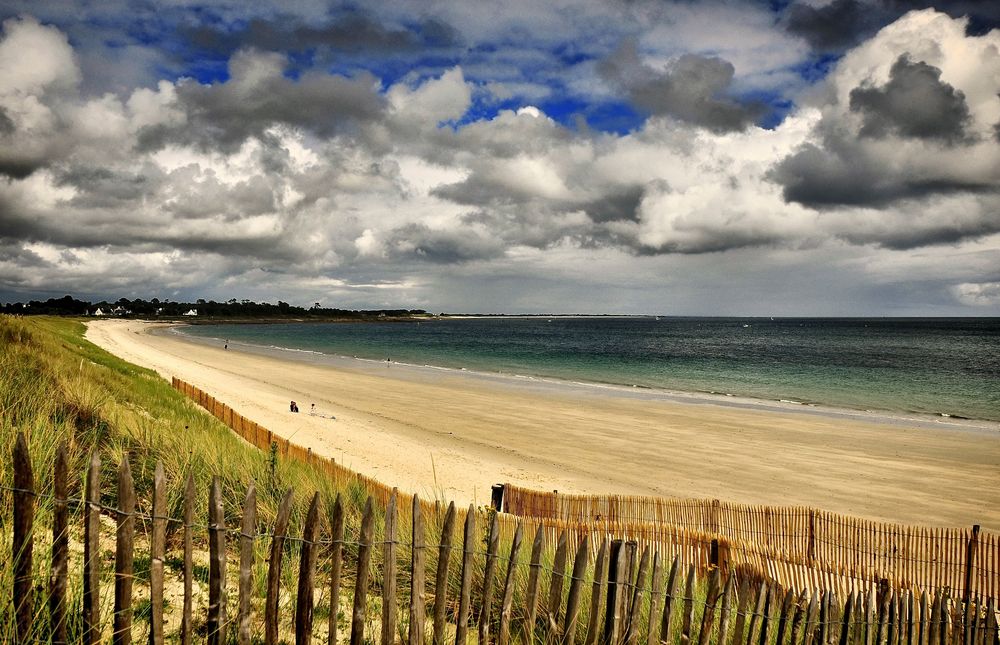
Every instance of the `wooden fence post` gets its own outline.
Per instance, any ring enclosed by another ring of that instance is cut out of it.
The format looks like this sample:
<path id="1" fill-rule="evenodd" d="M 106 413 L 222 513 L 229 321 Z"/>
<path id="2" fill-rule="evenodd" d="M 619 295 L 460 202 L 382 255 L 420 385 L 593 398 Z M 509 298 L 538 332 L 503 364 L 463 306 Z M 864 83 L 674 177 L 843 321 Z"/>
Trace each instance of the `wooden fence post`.
<path id="1" fill-rule="evenodd" d="M 585 534 L 578 547 L 574 562 L 567 602 L 567 607 L 564 626 L 564 639 L 567 645 L 574 645 L 582 590 L 584 583 L 583 579 L 589 558 L 589 535 Z"/>
<path id="2" fill-rule="evenodd" d="M 498 512 L 503 512 L 503 501 L 505 485 L 503 484 L 493 484 L 491 491 L 491 507 Z"/>
<path id="3" fill-rule="evenodd" d="M 816 513 L 815 509 L 809 508 L 808 511 L 807 556 L 807 566 L 812 567 L 815 565 L 815 519 Z"/>
<path id="4" fill-rule="evenodd" d="M 709 639 L 714 624 L 716 603 L 718 602 L 720 587 L 720 572 L 717 568 L 712 571 L 706 598 L 706 606 L 703 615 L 698 641 L 698 645 L 708 645 Z"/>
<path id="5" fill-rule="evenodd" d="M 330 596 L 330 614 L 328 620 L 328 645 L 334 645 L 338 644 L 337 633 L 341 577 L 343 560 L 344 520 L 344 511 L 340 494 L 338 493 L 332 506 L 329 510 L 329 518 L 331 533 L 330 553 L 331 557 L 329 588 Z"/>
<path id="6" fill-rule="evenodd" d="M 193 473 L 189 473 L 186 484 L 184 497 L 183 540 L 183 602 L 181 628 L 181 639 L 182 645 L 191 645 L 192 640 L 193 562 L 193 532 L 195 487 Z"/>
<path id="7" fill-rule="evenodd" d="M 721 604 L 717 643 L 720 645 L 726 645 L 729 630 L 730 618 L 732 603 L 732 596 L 735 591 L 735 576 L 730 572 L 721 599 Z M 791 645 L 796 645 L 796 640 L 793 634 L 791 641 Z"/>
<path id="8" fill-rule="evenodd" d="M 433 624 L 433 645 L 444 645 L 445 625 L 445 615 L 447 596 L 447 583 L 455 520 L 455 505 L 452 501 L 448 507 L 445 517 L 441 535 L 441 541 L 439 545 L 437 568 L 435 582 L 435 590 Z"/>
<path id="9" fill-rule="evenodd" d="M 966 613 L 968 613 L 972 589 L 974 572 L 980 532 L 980 525 L 976 524 L 972 528 L 971 534 L 967 544 L 964 573 L 963 600 Z"/>
<path id="10" fill-rule="evenodd" d="M 68 554 L 69 544 L 68 521 L 68 460 L 66 444 L 61 444 L 56 453 L 53 476 L 53 528 L 52 559 L 49 590 L 50 592 L 49 603 L 53 645 L 64 645 L 67 641 L 66 616 L 66 593 L 68 573 Z"/>
<path id="11" fill-rule="evenodd" d="M 386 509 L 383 545 L 383 568 L 381 638 L 382 645 L 390 645 L 394 644 L 397 625 L 396 596 L 397 580 L 397 567 L 396 563 L 397 551 L 397 499 L 398 491 L 394 488 L 392 492 Z"/>
<path id="12" fill-rule="evenodd" d="M 687 645 L 690 641 L 691 630 L 694 614 L 694 589 L 696 569 L 695 564 L 690 564 L 689 568 L 687 580 L 685 587 L 684 598 L 684 609 L 682 617 L 682 629 L 680 641 L 681 645 Z"/>
<path id="13" fill-rule="evenodd" d="M 608 573 L 608 563 L 610 544 L 609 539 L 605 537 L 598 552 L 595 567 L 590 609 L 585 645 L 597 645 L 601 632 L 600 627 L 601 609 Z"/>
<path id="14" fill-rule="evenodd" d="M 121 461 L 118 477 L 118 506 L 117 517 L 118 523 L 116 541 L 114 585 L 114 630 L 111 638 L 114 645 L 131 645 L 132 609 L 132 596 L 134 561 L 134 514 L 136 501 L 132 477 L 127 454 Z"/>
<path id="15" fill-rule="evenodd" d="M 609 556 L 605 618 L 603 645 L 615 645 L 618 641 L 618 635 L 620 616 L 620 605 L 619 598 L 623 591 L 623 584 L 621 578 L 624 572 L 623 559 L 625 552 L 623 540 L 616 539 L 611 541 Z"/>
<path id="16" fill-rule="evenodd" d="M 318 551 L 316 540 L 319 517 L 319 493 L 315 492 L 308 510 L 303 532 L 296 602 L 295 619 L 295 639 L 296 645 L 310 645 L 312 636 L 314 589 L 315 573 Z"/>
<path id="17" fill-rule="evenodd" d="M 226 533 L 221 488 L 218 476 L 212 478 L 209 497 L 208 515 L 209 551 L 209 601 L 207 623 L 208 641 L 209 645 L 221 645 L 226 643 L 226 633 L 227 619 L 225 590 L 226 586 Z"/>
<path id="18" fill-rule="evenodd" d="M 237 645 L 250 645 L 251 641 L 250 626 L 250 616 L 252 585 L 252 571 L 254 559 L 254 541 L 256 537 L 256 489 L 255 484 L 252 480 L 248 486 L 243 506 L 240 540 L 239 593 L 237 620 Z"/>
<path id="19" fill-rule="evenodd" d="M 538 598 L 540 582 L 541 560 L 542 551 L 544 546 L 544 526 L 539 523 L 533 543 L 529 568 L 529 575 L 525 597 L 525 601 L 527 605 L 524 630 L 525 640 L 529 644 L 533 642 L 537 612 Z"/>
<path id="20" fill-rule="evenodd" d="M 490 524 L 487 545 L 487 554 L 483 582 L 481 606 L 478 622 L 479 634 L 478 645 L 489 645 L 489 637 L 490 631 L 489 626 L 493 601 L 499 544 L 499 537 L 498 514 L 493 512 Z"/>
<path id="21" fill-rule="evenodd" d="M 13 482 L 15 490 L 13 494 L 13 530 L 12 553 L 14 560 L 12 598 L 16 616 L 16 626 L 15 635 L 18 643 L 27 643 L 31 638 L 30 633 L 33 620 L 34 608 L 32 571 L 33 559 L 33 529 L 35 497 L 33 470 L 26 438 L 23 432 L 18 432 L 12 454 L 14 471 Z"/>
<path id="22" fill-rule="evenodd" d="M 274 529 L 269 558 L 265 606 L 265 645 L 277 645 L 278 639 L 278 611 L 279 589 L 284 547 L 290 516 L 293 489 L 289 488 L 280 502 L 276 516 Z"/>
<path id="23" fill-rule="evenodd" d="M 359 540 L 358 563 L 352 614 L 352 622 L 350 640 L 350 645 L 364 645 L 364 626 L 366 611 L 370 561 L 372 552 L 374 516 L 373 498 L 369 496 L 363 515 Z"/>
<path id="24" fill-rule="evenodd" d="M 513 581 L 516 562 L 522 541 L 523 525 L 519 522 L 515 530 L 512 542 L 501 602 L 500 624 L 498 630 L 498 645 L 508 645 L 510 637 L 510 626 L 514 585 Z M 410 645 L 415 645 L 412 641 Z"/>
<path id="25" fill-rule="evenodd" d="M 649 610 L 647 618 L 647 641 L 646 645 L 656 645 L 658 640 L 656 631 L 663 599 L 662 585 L 663 583 L 663 559 L 658 549 L 653 556 L 653 565 L 651 577 L 651 589 Z"/>
<path id="26" fill-rule="evenodd" d="M 166 498 L 166 483 L 162 461 L 157 461 L 154 471 L 153 484 L 152 525 L 152 534 L 150 540 L 150 626 L 149 639 L 150 645 L 163 645 L 164 640 L 163 627 L 163 608 L 164 562 L 166 543 L 166 523 L 167 519 Z"/>
<path id="27" fill-rule="evenodd" d="M 669 637 L 673 614 L 677 605 L 676 598 L 676 590 L 681 567 L 680 555 L 674 558 L 668 578 L 667 584 L 664 594 L 664 605 L 661 622 L 660 637 L 660 641 L 667 641 Z"/>
<path id="28" fill-rule="evenodd" d="M 647 544 L 643 551 L 633 587 L 633 591 L 629 606 L 628 614 L 625 629 L 625 641 L 626 645 L 635 645 L 637 641 L 642 598 L 644 587 L 644 581 L 648 571 L 650 556 L 650 549 Z"/>
<path id="29" fill-rule="evenodd" d="M 470 505 L 466 517 L 462 555 L 462 565 L 460 583 L 459 606 L 456 628 L 456 645 L 466 645 L 468 630 L 468 622 L 471 611 L 471 597 L 473 558 L 475 546 L 475 507 Z"/>
<path id="30" fill-rule="evenodd" d="M 421 504 L 417 495 L 413 495 L 412 502 L 411 569 L 411 591 L 409 609 L 408 645 L 424 645 L 425 597 L 425 575 L 426 539 Z"/>
<path id="31" fill-rule="evenodd" d="M 558 541 L 549 588 L 548 619 L 548 632 L 558 639 L 559 635 L 559 616 L 562 600 L 562 591 L 564 583 L 568 548 L 565 528 L 560 534 Z"/>

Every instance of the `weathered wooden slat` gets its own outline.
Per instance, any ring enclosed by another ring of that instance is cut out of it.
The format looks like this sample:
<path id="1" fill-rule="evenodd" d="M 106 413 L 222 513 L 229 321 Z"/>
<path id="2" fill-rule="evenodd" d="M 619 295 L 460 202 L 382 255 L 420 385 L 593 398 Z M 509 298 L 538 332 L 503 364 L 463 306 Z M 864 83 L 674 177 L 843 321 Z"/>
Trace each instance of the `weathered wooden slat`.
<path id="1" fill-rule="evenodd" d="M 650 604 L 647 619 L 647 638 L 646 645 L 656 645 L 658 641 L 657 629 L 663 600 L 663 558 L 658 550 L 654 552 L 651 579 L 651 587 Z"/>
<path id="2" fill-rule="evenodd" d="M 228 619 L 226 605 L 226 531 L 221 486 L 218 477 L 213 477 L 210 489 L 208 513 L 209 561 L 209 598 L 207 623 L 207 642 L 211 645 L 221 645 L 225 643 Z"/>
<path id="3" fill-rule="evenodd" d="M 446 621 L 447 583 L 450 563 L 456 512 L 454 502 L 450 502 L 446 512 L 439 545 L 437 566 L 435 582 L 435 590 L 433 624 L 433 645 L 444 645 Z"/>
<path id="4" fill-rule="evenodd" d="M 747 611 L 752 592 L 748 578 L 744 577 L 741 582 L 738 593 L 737 615 L 735 624 L 733 641 L 734 645 L 744 645 L 745 641 L 745 630 Z"/>
<path id="5" fill-rule="evenodd" d="M 726 645 L 729 632 L 733 598 L 736 589 L 735 584 L 735 575 L 730 571 L 722 596 L 721 601 L 718 635 L 717 641 L 718 645 Z"/>
<path id="6" fill-rule="evenodd" d="M 539 523 L 533 543 L 529 568 L 529 577 L 525 594 L 526 610 L 524 629 L 525 641 L 532 643 L 534 636 L 540 581 L 541 557 L 544 544 L 544 537 L 543 526 Z"/>
<path id="7" fill-rule="evenodd" d="M 289 487 L 278 506 L 269 556 L 265 603 L 265 645 L 278 645 L 278 614 L 279 590 L 284 549 L 290 516 L 293 490 Z"/>
<path id="8" fill-rule="evenodd" d="M 929 621 L 929 641 L 930 645 L 939 645 L 941 632 L 941 609 L 942 595 L 939 588 L 935 593 L 934 601 L 931 607 Z"/>
<path id="9" fill-rule="evenodd" d="M 153 483 L 152 530 L 150 541 L 150 626 L 149 639 L 150 645 L 162 645 L 164 641 L 163 609 L 164 565 L 166 542 L 166 526 L 167 518 L 166 495 L 166 483 L 163 465 L 161 461 L 157 461 L 154 471 Z"/>
<path id="10" fill-rule="evenodd" d="M 548 611 L 548 633 L 555 638 L 559 638 L 559 612 L 560 612 L 567 559 L 567 535 L 564 529 L 560 534 L 558 541 L 549 588 Z"/>
<path id="11" fill-rule="evenodd" d="M 478 645 L 489 645 L 490 635 L 490 623 L 494 592 L 499 546 L 499 525 L 496 512 L 492 514 L 487 542 L 487 552 L 482 591 L 482 602 L 478 622 L 479 636 Z"/>
<path id="12" fill-rule="evenodd" d="M 919 610 L 919 620 L 917 645 L 928 645 L 929 631 L 929 619 L 930 605 L 928 593 L 925 589 L 921 595 Z"/>
<path id="13" fill-rule="evenodd" d="M 425 610 L 425 566 L 426 542 L 421 505 L 418 495 L 413 495 L 411 501 L 411 586 L 408 611 L 408 645 L 423 645 Z"/>
<path id="14" fill-rule="evenodd" d="M 627 576 L 625 560 L 626 556 L 625 543 L 621 540 L 612 540 L 609 555 L 607 594 L 603 642 L 606 645 L 617 645 L 619 641 L 619 634 L 621 627 L 621 605 L 620 596 L 624 594 L 625 584 L 627 580 Z"/>
<path id="15" fill-rule="evenodd" d="M 791 626 L 789 642 L 790 645 L 798 645 L 799 641 L 798 637 L 802 624 L 803 619 L 808 607 L 807 603 L 808 599 L 807 593 L 804 589 L 797 598 L 793 608 L 793 615 L 791 619 Z"/>
<path id="16" fill-rule="evenodd" d="M 609 540 L 606 536 L 598 553 L 595 565 L 591 599 L 590 614 L 588 622 L 587 634 L 585 638 L 585 645 L 596 645 L 601 633 L 600 627 L 601 609 L 607 578 L 609 548 L 610 544 Z"/>
<path id="17" fill-rule="evenodd" d="M 471 504 L 466 515 L 466 519 L 463 536 L 462 565 L 460 581 L 459 606 L 456 629 L 456 645 L 466 645 L 468 630 L 468 624 L 471 608 L 472 575 L 476 528 L 475 521 L 475 507 Z"/>
<path id="18" fill-rule="evenodd" d="M 85 490 L 84 547 L 83 614 L 83 638 L 85 645 L 93 645 L 101 641 L 99 601 L 100 569 L 99 531 L 100 527 L 100 477 L 101 461 L 96 450 L 91 453 L 87 474 Z"/>
<path id="19" fill-rule="evenodd" d="M 15 490 L 13 494 L 13 530 L 12 553 L 14 559 L 13 568 L 12 604 L 15 608 L 16 624 L 15 635 L 19 643 L 27 643 L 31 638 L 34 608 L 33 579 L 33 529 L 35 509 L 35 498 L 33 470 L 27 441 L 23 432 L 18 432 L 12 454 L 13 464 L 13 483 Z"/>
<path id="20" fill-rule="evenodd" d="M 773 587 L 769 587 L 768 591 L 761 615 L 761 623 L 760 634 L 758 640 L 759 645 L 767 645 L 770 631 L 773 629 L 773 621 L 771 621 L 771 614 L 777 598 L 777 592 Z"/>
<path id="21" fill-rule="evenodd" d="M 310 645 L 312 637 L 313 623 L 315 574 L 318 551 L 317 539 L 319 519 L 319 493 L 315 492 L 311 501 L 303 530 L 295 614 L 295 639 L 296 645 Z"/>
<path id="22" fill-rule="evenodd" d="M 680 642 L 681 645 L 687 645 L 691 640 L 691 632 L 694 615 L 694 588 L 696 571 L 695 564 L 690 564 L 684 592 L 684 605 L 682 617 L 682 628 Z"/>
<path id="23" fill-rule="evenodd" d="M 698 640 L 698 645 L 708 645 L 709 639 L 711 635 L 715 619 L 715 612 L 719 597 L 720 587 L 720 569 L 714 568 L 710 576 L 706 599 L 706 604 L 702 619 Z"/>
<path id="24" fill-rule="evenodd" d="M 747 629 L 745 645 L 754 645 L 754 637 L 757 631 L 757 626 L 760 622 L 767 599 L 769 588 L 766 583 L 762 583 L 758 589 L 756 595 L 756 602 L 753 609 Z"/>
<path id="25" fill-rule="evenodd" d="M 668 576 L 667 583 L 664 593 L 664 606 L 662 616 L 660 632 L 660 641 L 665 643 L 670 641 L 670 631 L 674 613 L 677 605 L 677 589 L 681 566 L 680 556 L 678 554 L 674 559 Z"/>
<path id="26" fill-rule="evenodd" d="M 240 554 L 238 590 L 239 594 L 237 617 L 237 645 L 251 645 L 251 616 L 252 572 L 254 560 L 254 541 L 256 537 L 256 489 L 254 481 L 249 483 L 244 500 L 240 537 Z"/>
<path id="27" fill-rule="evenodd" d="M 330 611 L 328 621 L 328 645 L 338 645 L 338 629 L 340 590 L 343 561 L 344 542 L 344 509 L 340 494 L 338 493 L 329 511 L 329 519 L 331 536 L 330 553 L 330 577 L 329 581 Z"/>
<path id="28" fill-rule="evenodd" d="M 638 570 L 634 579 L 634 585 L 632 596 L 630 600 L 625 631 L 625 641 L 626 645 L 636 645 L 638 637 L 642 599 L 645 587 L 645 579 L 647 575 L 650 562 L 650 548 L 646 546 L 640 559 Z"/>
<path id="29" fill-rule="evenodd" d="M 842 626 L 839 641 L 839 645 L 848 645 L 850 637 L 851 627 L 851 622 L 854 612 L 855 594 L 853 589 L 848 596 L 844 610 L 842 620 Z"/>
<path id="30" fill-rule="evenodd" d="M 192 622 L 193 584 L 193 532 L 195 489 L 193 474 L 189 473 L 185 486 L 183 520 L 183 594 L 181 628 L 181 645 L 191 645 L 193 626 Z"/>
<path id="31" fill-rule="evenodd" d="M 374 518 L 374 511 L 373 498 L 369 496 L 362 518 L 358 552 L 358 567 L 355 584 L 350 641 L 350 645 L 364 645 L 364 629 L 369 581 L 369 573 L 373 544 Z"/>
<path id="32" fill-rule="evenodd" d="M 824 591 L 821 596 L 818 632 L 817 640 L 819 645 L 828 645 L 829 626 L 830 592 Z"/>
<path id="33" fill-rule="evenodd" d="M 134 561 L 134 538 L 135 508 L 136 500 L 133 480 L 127 455 L 122 458 L 118 474 L 118 500 L 114 584 L 114 613 L 112 641 L 114 645 L 130 645 L 132 638 L 131 630 L 132 624 L 132 596 Z"/>
<path id="34" fill-rule="evenodd" d="M 818 593 L 815 589 L 812 593 L 809 605 L 805 617 L 804 626 L 803 645 L 812 645 L 815 635 L 815 631 L 819 610 L 818 606 L 819 602 Z"/>
<path id="35" fill-rule="evenodd" d="M 397 581 L 397 565 L 396 561 L 398 548 L 397 531 L 397 523 L 398 519 L 397 506 L 398 491 L 394 488 L 391 493 L 386 510 L 382 555 L 383 565 L 381 640 L 382 645 L 392 645 L 395 641 L 398 621 L 396 603 Z"/>
<path id="36" fill-rule="evenodd" d="M 67 445 L 61 444 L 56 453 L 53 474 L 53 532 L 51 568 L 49 590 L 49 603 L 52 645 L 64 645 L 67 641 L 66 608 L 66 593 L 68 574 L 68 554 L 69 544 L 68 521 L 68 466 Z"/>
<path id="37" fill-rule="evenodd" d="M 577 622 L 579 613 L 582 591 L 584 584 L 583 578 L 585 574 L 589 558 L 589 536 L 585 534 L 579 545 L 575 556 L 568 595 L 565 621 L 562 632 L 565 636 L 564 640 L 569 645 L 573 645 L 576 641 Z"/>
<path id="38" fill-rule="evenodd" d="M 782 645 L 787 628 L 788 628 L 793 609 L 792 608 L 795 598 L 795 593 L 790 587 L 784 595 L 784 599 L 780 608 L 775 641 L 777 645 Z"/>
<path id="39" fill-rule="evenodd" d="M 521 546 L 523 527 L 519 522 L 513 536 L 501 602 L 500 622 L 498 630 L 498 645 L 508 645 L 510 638 L 510 627 L 514 586 L 514 575 L 517 558 Z M 422 645 L 422 641 L 418 643 L 410 642 L 410 645 Z"/>

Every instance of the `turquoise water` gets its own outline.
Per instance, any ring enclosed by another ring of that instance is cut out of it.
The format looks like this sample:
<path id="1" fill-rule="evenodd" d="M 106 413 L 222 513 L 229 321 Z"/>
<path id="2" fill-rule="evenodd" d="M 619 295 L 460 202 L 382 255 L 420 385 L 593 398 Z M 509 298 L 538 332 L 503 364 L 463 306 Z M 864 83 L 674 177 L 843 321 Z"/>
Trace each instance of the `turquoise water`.
<path id="1" fill-rule="evenodd" d="M 768 400 L 784 400 L 854 409 L 938 415 L 1000 421 L 1000 319 L 778 319 L 611 317 L 587 318 L 508 318 L 443 319 L 400 323 L 275 324 L 194 326 L 183 329 L 187 334 L 263 346 L 460 369 L 689 392 L 729 394 Z"/>

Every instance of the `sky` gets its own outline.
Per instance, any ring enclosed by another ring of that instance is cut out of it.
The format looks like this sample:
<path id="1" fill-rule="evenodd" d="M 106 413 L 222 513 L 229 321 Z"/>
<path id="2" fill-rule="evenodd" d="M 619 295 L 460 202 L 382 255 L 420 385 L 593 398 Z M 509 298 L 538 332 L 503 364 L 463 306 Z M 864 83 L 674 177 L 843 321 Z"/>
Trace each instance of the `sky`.
<path id="1" fill-rule="evenodd" d="M 590 0 L 348 3 L 302 0 L 262 2 L 0 0 L 0 302 L 73 295 L 85 299 L 251 300 L 347 308 L 417 308 L 435 312 L 823 316 L 998 316 L 1000 310 L 1000 3 L 883 0 L 657 1 Z"/>

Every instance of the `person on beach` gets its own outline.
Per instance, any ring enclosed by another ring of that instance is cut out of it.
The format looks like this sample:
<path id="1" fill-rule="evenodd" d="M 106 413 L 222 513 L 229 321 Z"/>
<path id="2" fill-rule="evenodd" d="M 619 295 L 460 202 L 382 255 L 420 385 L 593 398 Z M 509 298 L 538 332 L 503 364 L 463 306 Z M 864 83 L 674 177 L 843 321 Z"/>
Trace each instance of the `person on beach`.
<path id="1" fill-rule="evenodd" d="M 299 412 L 298 406 L 294 400 L 293 400 L 291 401 L 290 402 L 290 412 L 297 413 Z"/>
<path id="2" fill-rule="evenodd" d="M 228 340 L 226 340 L 224 345 L 224 349 L 227 350 L 228 348 Z"/>
<path id="3" fill-rule="evenodd" d="M 315 416 L 316 412 L 316 408 L 315 403 L 313 403 L 311 404 L 310 413 L 311 415 Z"/>

